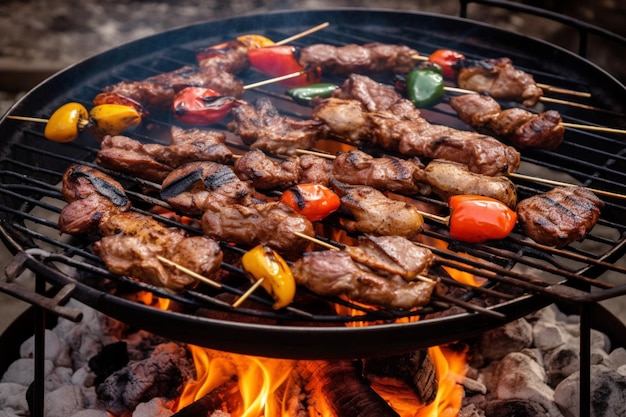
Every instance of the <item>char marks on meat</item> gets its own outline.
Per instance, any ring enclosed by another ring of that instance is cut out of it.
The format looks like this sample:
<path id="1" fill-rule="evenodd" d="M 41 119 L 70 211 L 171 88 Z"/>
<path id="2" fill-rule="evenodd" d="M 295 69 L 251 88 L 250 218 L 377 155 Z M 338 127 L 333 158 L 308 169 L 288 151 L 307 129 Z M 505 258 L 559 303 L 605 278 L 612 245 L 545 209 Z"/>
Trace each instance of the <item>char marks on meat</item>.
<path id="1" fill-rule="evenodd" d="M 555 188 L 545 193 L 536 195 L 523 200 L 517 206 L 518 219 L 526 235 L 539 243 L 560 248 L 572 242 L 584 239 L 586 235 L 597 223 L 603 203 L 594 193 L 585 187 L 577 186 L 565 186 Z"/>
<path id="2" fill-rule="evenodd" d="M 537 114 L 521 108 L 511 108 L 502 110 L 498 102 L 489 96 L 481 94 L 468 94 L 451 98 L 450 103 L 463 121 L 474 128 L 498 135 L 509 140 L 519 148 L 536 148 L 555 149 L 562 143 L 565 131 L 560 114 L 554 110 L 550 110 Z"/>
<path id="3" fill-rule="evenodd" d="M 256 101 L 254 106 L 247 103 L 242 104 L 232 109 L 233 122 L 229 125 L 232 131 L 241 137 L 242 141 L 253 149 L 260 149 L 272 153 L 282 155 L 295 155 L 298 149 L 311 149 L 321 137 L 323 124 L 319 121 L 311 120 L 302 120 L 280 115 L 269 99 L 261 98 Z"/>
<path id="4" fill-rule="evenodd" d="M 309 241 L 298 236 L 294 232 L 313 237 L 315 235 L 312 223 L 305 217 L 299 214 L 280 201 L 266 203 L 258 203 L 247 206 L 235 204 L 228 205 L 220 204 L 212 204 L 207 207 L 201 219 L 202 229 L 206 235 L 222 241 L 233 242 L 241 245 L 252 246 L 263 243 L 271 247 L 287 257 L 300 254 L 309 246 Z"/>
<path id="5" fill-rule="evenodd" d="M 368 43 L 362 45 L 352 44 L 337 46 L 325 44 L 316 44 L 303 47 L 300 51 L 299 62 L 305 67 L 320 67 L 323 73 L 331 73 L 335 75 L 347 75 L 353 73 L 384 74 L 395 73 L 406 73 L 414 67 L 415 57 L 419 55 L 418 51 L 403 45 L 395 45 L 379 43 Z"/>
<path id="6" fill-rule="evenodd" d="M 201 50 L 196 53 L 196 59 L 200 68 L 217 72 L 227 72 L 233 74 L 237 74 L 250 66 L 247 54 L 249 48 L 243 43 L 237 40 L 232 40 L 220 44 L 211 46 Z"/>
<path id="7" fill-rule="evenodd" d="M 497 99 L 512 100 L 520 102 L 527 106 L 534 106 L 543 94 L 542 90 L 537 86 L 532 75 L 514 67 L 509 58 L 479 60 L 465 59 L 457 61 L 457 84 L 461 88 L 479 92 L 484 92 Z"/>
<path id="8" fill-rule="evenodd" d="M 202 214 L 206 207 L 214 203 L 223 205 L 236 204 L 250 204 L 253 200 L 254 190 L 249 183 L 239 179 L 231 167 L 222 164 L 210 162 L 195 162 L 184 165 L 172 171 L 164 180 L 162 184 L 161 197 L 177 209 L 186 214 Z"/>
<path id="9" fill-rule="evenodd" d="M 305 286 L 315 293 L 324 296 L 344 296 L 354 301 L 375 306 L 408 310 L 422 306 L 429 302 L 433 291 L 436 285 L 434 282 L 412 281 L 407 281 L 399 275 L 393 275 L 384 277 L 375 273 L 370 269 L 354 261 L 348 253 L 344 251 L 329 250 L 305 253 L 300 259 L 293 264 L 292 271 L 297 284 Z"/>

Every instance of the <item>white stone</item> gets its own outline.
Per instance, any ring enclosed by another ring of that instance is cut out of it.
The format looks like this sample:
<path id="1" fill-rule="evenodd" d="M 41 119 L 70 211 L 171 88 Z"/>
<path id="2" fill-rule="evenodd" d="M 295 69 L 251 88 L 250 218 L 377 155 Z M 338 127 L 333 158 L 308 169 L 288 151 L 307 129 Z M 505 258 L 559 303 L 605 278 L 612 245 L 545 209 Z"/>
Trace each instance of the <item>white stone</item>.
<path id="1" fill-rule="evenodd" d="M 28 408 L 26 397 L 27 387 L 19 384 L 6 382 L 8 383 L 0 383 L 0 410 L 12 410 L 20 415 L 26 415 Z"/>
<path id="2" fill-rule="evenodd" d="M 619 347 L 615 349 L 609 354 L 609 359 L 613 369 L 617 369 L 621 367 L 622 366 L 626 365 L 626 349 L 623 347 Z"/>
<path id="3" fill-rule="evenodd" d="M 544 321 L 538 321 L 533 328 L 533 338 L 535 347 L 536 347 L 545 352 L 566 344 L 570 341 L 572 337 L 560 323 Z"/>
<path id="4" fill-rule="evenodd" d="M 161 398 L 154 398 L 147 402 L 142 403 L 137 406 L 132 414 L 132 417 L 171 417 L 174 413 L 170 408 L 173 402 L 165 400 Z"/>
<path id="5" fill-rule="evenodd" d="M 65 417 L 70 416 L 86 408 L 82 391 L 79 386 L 67 385 L 45 395 L 44 413 L 46 417 Z"/>
<path id="6" fill-rule="evenodd" d="M 65 385 L 70 385 L 73 372 L 71 368 L 61 367 L 55 367 L 51 372 L 46 375 L 44 384 L 45 388 L 45 391 L 50 392 L 55 390 Z"/>
<path id="7" fill-rule="evenodd" d="M 83 387 L 89 387 L 93 386 L 96 378 L 96 376 L 87 366 L 83 366 L 74 372 L 71 377 L 71 383 Z"/>
<path id="8" fill-rule="evenodd" d="M 53 362 L 57 366 L 63 366 L 67 367 L 71 366 L 71 360 L 69 354 L 69 346 L 54 332 L 46 328 L 44 336 L 45 340 L 44 354 L 44 358 Z M 25 358 L 34 358 L 34 336 L 32 336 L 24 342 L 20 347 L 20 357 Z"/>
<path id="9" fill-rule="evenodd" d="M 34 378 L 34 359 L 20 358 L 10 364 L 0 382 L 11 382 L 26 386 L 30 385 Z M 44 363 L 44 375 L 47 376 L 54 368 L 54 364 L 50 361 L 45 360 Z"/>
<path id="10" fill-rule="evenodd" d="M 88 410 L 82 410 L 72 415 L 71 417 L 110 417 L 111 415 L 107 412 L 103 410 L 98 410 L 90 409 Z"/>

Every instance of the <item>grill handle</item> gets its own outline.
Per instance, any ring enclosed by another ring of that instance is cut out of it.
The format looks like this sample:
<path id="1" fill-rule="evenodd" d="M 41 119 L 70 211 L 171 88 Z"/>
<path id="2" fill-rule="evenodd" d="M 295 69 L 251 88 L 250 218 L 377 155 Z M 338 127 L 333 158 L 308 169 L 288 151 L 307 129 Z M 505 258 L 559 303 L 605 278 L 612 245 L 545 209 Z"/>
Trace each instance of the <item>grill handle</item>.
<path id="1" fill-rule="evenodd" d="M 28 260 L 33 258 L 32 254 L 22 251 L 16 254 L 12 261 L 5 269 L 5 280 L 0 280 L 0 291 L 33 305 L 38 306 L 47 310 L 54 314 L 74 322 L 78 322 L 82 320 L 83 313 L 77 309 L 66 307 L 62 305 L 69 299 L 76 286 L 75 284 L 66 284 L 51 298 L 30 290 L 14 282 L 16 278 L 22 274 L 26 269 L 25 265 Z"/>
<path id="2" fill-rule="evenodd" d="M 626 46 L 626 38 L 617 34 L 599 27 L 568 16 L 536 7 L 518 3 L 514 3 L 503 0 L 459 0 L 460 4 L 460 17 L 467 18 L 467 5 L 471 3 L 475 3 L 507 9 L 522 12 L 556 21 L 569 26 L 577 30 L 579 35 L 579 55 L 586 58 L 588 47 L 588 35 L 591 34 L 597 35 L 603 38 L 617 43 L 622 46 Z"/>

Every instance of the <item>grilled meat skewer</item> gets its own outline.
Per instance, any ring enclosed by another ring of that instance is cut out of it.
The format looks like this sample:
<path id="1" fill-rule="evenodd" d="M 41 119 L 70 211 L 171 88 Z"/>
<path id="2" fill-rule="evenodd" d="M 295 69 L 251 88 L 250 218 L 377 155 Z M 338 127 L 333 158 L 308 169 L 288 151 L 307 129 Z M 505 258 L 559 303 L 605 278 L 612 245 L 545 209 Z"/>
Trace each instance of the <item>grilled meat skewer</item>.
<path id="1" fill-rule="evenodd" d="M 509 140 L 519 148 L 526 148 L 531 147 L 536 148 L 555 149 L 562 143 L 565 129 L 560 115 L 557 111 L 551 110 L 538 114 L 519 108 L 511 108 L 502 110 L 498 102 L 491 97 L 486 95 L 467 94 L 450 98 L 450 104 L 464 122 L 478 130 L 484 130 L 488 132 L 492 132 Z"/>

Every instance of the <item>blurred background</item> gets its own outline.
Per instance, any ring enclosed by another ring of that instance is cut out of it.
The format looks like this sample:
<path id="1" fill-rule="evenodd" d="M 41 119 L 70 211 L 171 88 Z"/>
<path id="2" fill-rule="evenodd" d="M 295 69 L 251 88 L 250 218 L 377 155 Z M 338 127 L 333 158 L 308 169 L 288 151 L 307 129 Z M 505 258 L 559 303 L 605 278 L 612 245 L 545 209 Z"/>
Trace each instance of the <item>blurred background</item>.
<path id="1" fill-rule="evenodd" d="M 368 0 L 357 1 L 335 0 L 173 0 L 3 0 L 0 4 L 0 115 L 5 113 L 20 96 L 54 73 L 85 58 L 130 41 L 181 26 L 233 16 L 289 9 L 323 9 L 352 7 L 405 10 L 459 16 L 459 0 Z M 470 4 L 468 11 L 468 18 L 533 37 L 542 39 L 576 52 L 578 45 L 578 34 L 567 27 L 549 20 L 494 7 Z M 557 12 L 604 28 L 622 36 L 626 36 L 626 0 L 518 0 L 524 3 Z M 624 48 L 602 39 L 591 36 L 588 58 L 624 83 L 626 79 L 626 69 L 624 65 Z M 0 292 L 0 332 L 26 304 Z M 0 265 L 3 269 L 11 256 L 0 244 Z"/>

